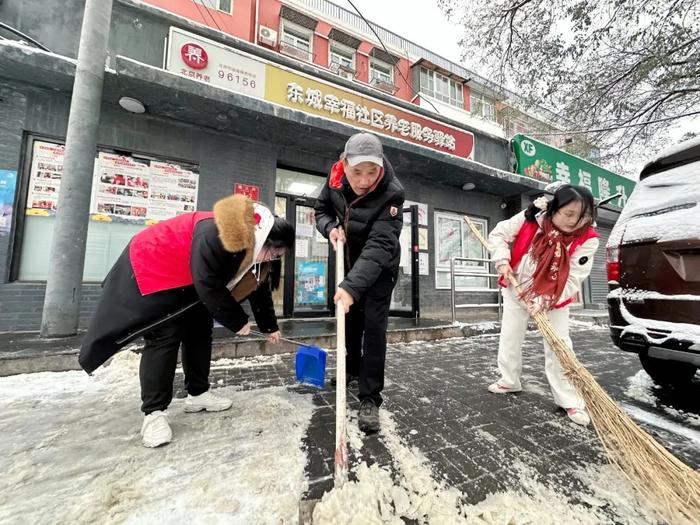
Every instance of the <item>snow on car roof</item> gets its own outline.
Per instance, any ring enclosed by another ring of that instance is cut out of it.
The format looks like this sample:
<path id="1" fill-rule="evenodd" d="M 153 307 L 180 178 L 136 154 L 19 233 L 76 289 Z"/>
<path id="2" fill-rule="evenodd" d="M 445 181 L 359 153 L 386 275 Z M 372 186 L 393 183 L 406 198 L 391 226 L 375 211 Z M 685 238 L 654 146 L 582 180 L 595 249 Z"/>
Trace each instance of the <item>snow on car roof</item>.
<path id="1" fill-rule="evenodd" d="M 608 246 L 619 246 L 624 239 L 625 244 L 650 240 L 665 241 L 687 239 L 700 239 L 700 177 L 700 162 L 677 167 L 649 176 L 638 183 L 619 218 L 608 241 Z"/>

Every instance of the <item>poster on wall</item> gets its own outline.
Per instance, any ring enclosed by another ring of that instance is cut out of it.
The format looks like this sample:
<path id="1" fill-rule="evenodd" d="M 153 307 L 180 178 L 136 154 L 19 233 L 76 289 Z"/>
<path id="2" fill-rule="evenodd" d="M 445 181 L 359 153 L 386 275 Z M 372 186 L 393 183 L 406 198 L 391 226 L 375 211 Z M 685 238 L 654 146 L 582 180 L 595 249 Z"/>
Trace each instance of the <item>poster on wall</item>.
<path id="1" fill-rule="evenodd" d="M 423 250 L 427 251 L 428 249 L 428 229 L 426 228 L 419 228 L 418 231 L 419 246 L 419 250 Z"/>
<path id="2" fill-rule="evenodd" d="M 429 275 L 429 253 L 419 253 L 419 275 L 425 276 Z"/>
<path id="3" fill-rule="evenodd" d="M 16 180 L 17 172 L 13 170 L 0 170 L 0 234 L 6 234 L 10 232 L 13 212 L 14 199 L 16 186 Z"/>
<path id="4" fill-rule="evenodd" d="M 147 161 L 138 161 L 131 157 L 100 152 L 96 165 L 95 175 L 93 179 L 93 190 L 90 209 L 92 214 L 115 216 L 127 219 L 142 220 L 146 218 L 149 196 L 149 167 Z M 93 217 L 93 219 L 100 219 L 100 217 Z"/>
<path id="5" fill-rule="evenodd" d="M 404 208 L 411 207 L 409 206 L 416 205 L 418 208 L 418 224 L 421 226 L 429 226 L 428 217 L 428 205 L 424 203 L 414 202 L 416 201 L 404 200 Z"/>
<path id="6" fill-rule="evenodd" d="M 326 302 L 326 262 L 310 261 L 302 261 L 297 262 L 296 273 L 296 305 L 324 305 Z"/>
<path id="7" fill-rule="evenodd" d="M 127 222 L 135 224 L 148 224 L 174 217 L 180 214 L 196 210 L 199 174 L 177 164 L 103 152 L 99 152 L 95 160 L 90 208 L 91 219 L 95 221 L 116 222 Z M 63 170 L 65 146 L 41 141 L 34 141 L 26 213 L 30 215 L 55 215 Z"/>
<path id="8" fill-rule="evenodd" d="M 118 220 L 136 223 L 151 223 L 171 218 L 180 214 L 196 210 L 198 179 L 197 174 L 178 165 L 165 162 L 144 160 L 122 155 L 101 152 L 98 157 L 93 185 L 93 197 L 91 203 L 92 220 Z"/>
<path id="9" fill-rule="evenodd" d="M 437 221 L 437 244 L 438 248 L 437 257 L 437 264 L 442 265 L 449 265 L 452 256 L 460 256 L 462 252 L 461 224 L 459 220 L 451 217 L 438 217 Z"/>
<path id="10" fill-rule="evenodd" d="M 197 210 L 198 174 L 179 165 L 160 161 L 151 161 L 150 166 L 150 193 L 148 218 L 155 220 L 164 220 L 180 214 Z"/>
<path id="11" fill-rule="evenodd" d="M 54 215 L 57 206 L 63 168 L 65 147 L 63 145 L 45 142 L 35 141 L 33 145 L 33 152 L 27 200 L 27 215 Z"/>

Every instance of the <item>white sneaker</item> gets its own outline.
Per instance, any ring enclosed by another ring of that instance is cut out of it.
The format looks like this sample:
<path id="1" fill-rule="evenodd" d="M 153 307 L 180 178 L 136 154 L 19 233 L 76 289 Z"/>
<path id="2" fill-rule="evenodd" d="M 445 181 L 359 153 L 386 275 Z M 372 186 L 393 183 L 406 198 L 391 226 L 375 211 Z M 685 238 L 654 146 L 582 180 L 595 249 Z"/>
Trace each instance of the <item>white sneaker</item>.
<path id="1" fill-rule="evenodd" d="M 155 411 L 145 415 L 141 430 L 142 442 L 145 447 L 152 448 L 158 447 L 169 443 L 172 439 L 172 432 L 168 420 L 166 412 L 162 411 Z"/>
<path id="2" fill-rule="evenodd" d="M 500 394 L 520 392 L 523 389 L 519 388 L 515 388 L 505 387 L 497 382 L 488 386 L 489 392 Z"/>
<path id="3" fill-rule="evenodd" d="M 229 409 L 232 404 L 232 400 L 214 395 L 209 391 L 207 391 L 198 396 L 188 395 L 187 400 L 186 398 L 184 412 L 198 412 L 203 410 L 213 412 L 223 411 Z"/>
<path id="4" fill-rule="evenodd" d="M 566 408 L 567 415 L 571 421 L 579 425 L 584 426 L 589 425 L 590 421 L 590 417 L 584 409 L 574 408 Z"/>

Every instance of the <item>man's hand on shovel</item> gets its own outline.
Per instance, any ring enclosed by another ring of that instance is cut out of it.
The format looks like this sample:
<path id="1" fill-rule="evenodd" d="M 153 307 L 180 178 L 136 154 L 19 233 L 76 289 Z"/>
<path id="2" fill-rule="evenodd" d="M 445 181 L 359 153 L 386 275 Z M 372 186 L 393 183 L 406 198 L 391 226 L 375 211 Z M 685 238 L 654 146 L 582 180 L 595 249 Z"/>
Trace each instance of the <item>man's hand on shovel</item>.
<path id="1" fill-rule="evenodd" d="M 354 304 L 354 300 L 352 296 L 344 289 L 339 287 L 338 290 L 334 296 L 334 303 L 336 304 L 340 301 L 346 314 L 349 312 L 349 308 Z"/>
<path id="2" fill-rule="evenodd" d="M 346 239 L 344 231 L 342 227 L 336 227 L 331 230 L 329 234 L 329 239 L 333 247 L 334 251 L 337 251 L 337 241 L 339 240 L 345 243 Z"/>

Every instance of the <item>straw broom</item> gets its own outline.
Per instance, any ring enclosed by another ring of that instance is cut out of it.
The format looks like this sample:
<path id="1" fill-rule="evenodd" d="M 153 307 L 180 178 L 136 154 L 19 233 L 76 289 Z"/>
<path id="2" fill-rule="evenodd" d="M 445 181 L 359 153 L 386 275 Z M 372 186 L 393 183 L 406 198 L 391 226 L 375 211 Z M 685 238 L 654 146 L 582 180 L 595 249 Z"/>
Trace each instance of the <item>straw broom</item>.
<path id="1" fill-rule="evenodd" d="M 566 376 L 584 399 L 594 427 L 609 461 L 618 467 L 624 476 L 628 478 L 639 495 L 650 502 L 658 514 L 669 523 L 700 523 L 700 475 L 675 457 L 635 423 L 612 399 L 578 360 L 572 351 L 556 332 L 543 311 L 534 316 L 535 323 L 559 361 Z M 487 248 L 487 242 L 466 215 L 465 221 L 476 238 Z M 511 274 L 508 282 L 517 290 L 521 286 Z"/>

